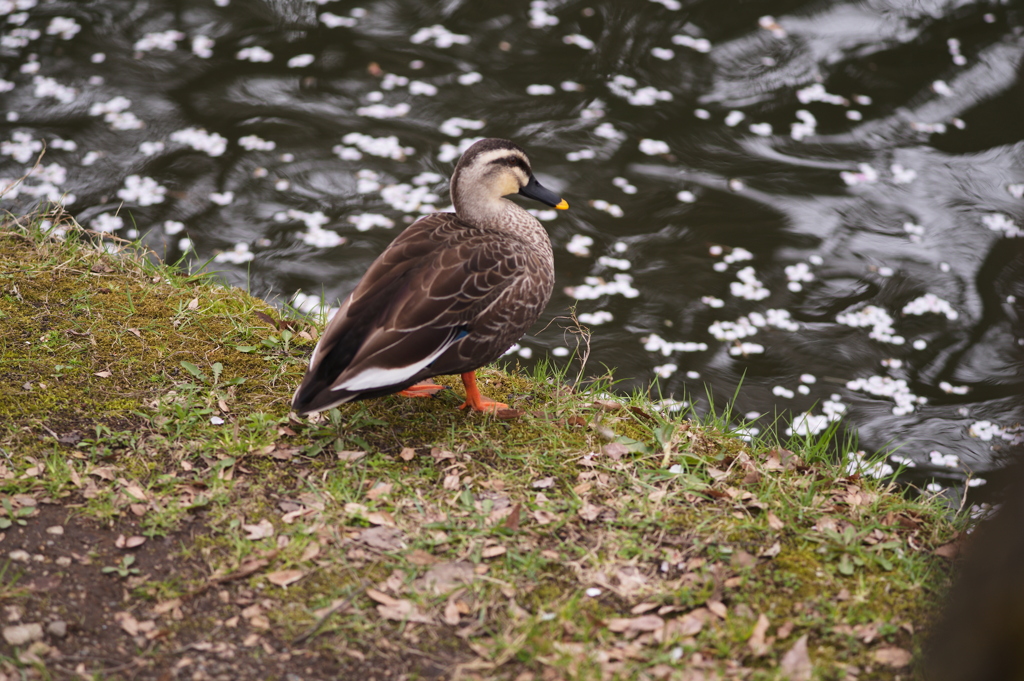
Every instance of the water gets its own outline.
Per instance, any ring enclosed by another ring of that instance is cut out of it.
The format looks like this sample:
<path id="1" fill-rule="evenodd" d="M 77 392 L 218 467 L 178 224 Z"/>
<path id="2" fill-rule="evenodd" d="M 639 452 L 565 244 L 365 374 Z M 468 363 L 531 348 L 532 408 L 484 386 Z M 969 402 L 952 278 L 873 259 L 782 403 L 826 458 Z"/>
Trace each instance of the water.
<path id="1" fill-rule="evenodd" d="M 615 2 L 378 1 L 364 3 L 238 0 L 50 2 L 0 0 L 3 112 L 0 188 L 22 176 L 48 147 L 35 172 L 5 193 L 0 207 L 23 212 L 45 198 L 61 199 L 86 226 L 144 241 L 169 260 L 185 255 L 260 296 L 309 308 L 344 296 L 383 246 L 418 215 L 449 207 L 446 180 L 461 150 L 479 136 L 509 137 L 526 148 L 541 181 L 569 200 L 571 211 L 538 211 L 555 245 L 558 284 L 546 315 L 514 351 L 525 364 L 549 353 L 562 363 L 576 339 L 559 319 L 572 308 L 592 331 L 590 370 L 612 365 L 623 389 L 651 384 L 668 398 L 728 401 L 743 382 L 735 408 L 753 433 L 781 416 L 798 432 L 816 432 L 841 416 L 857 429 L 866 451 L 897 444 L 917 483 L 944 486 L 991 474 L 1021 441 L 1024 286 L 1024 87 L 1021 80 L 1024 9 L 1003 2 Z"/>

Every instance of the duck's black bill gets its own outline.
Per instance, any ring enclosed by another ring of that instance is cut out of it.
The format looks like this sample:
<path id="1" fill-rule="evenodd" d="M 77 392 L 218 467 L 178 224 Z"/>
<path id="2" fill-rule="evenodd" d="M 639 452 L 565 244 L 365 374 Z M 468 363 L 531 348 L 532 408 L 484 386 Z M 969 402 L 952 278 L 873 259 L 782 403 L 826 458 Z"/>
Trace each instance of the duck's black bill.
<path id="1" fill-rule="evenodd" d="M 553 192 L 544 187 L 531 175 L 527 184 L 519 190 L 519 194 L 526 197 L 540 202 L 552 207 L 563 210 L 568 208 L 568 204 Z"/>

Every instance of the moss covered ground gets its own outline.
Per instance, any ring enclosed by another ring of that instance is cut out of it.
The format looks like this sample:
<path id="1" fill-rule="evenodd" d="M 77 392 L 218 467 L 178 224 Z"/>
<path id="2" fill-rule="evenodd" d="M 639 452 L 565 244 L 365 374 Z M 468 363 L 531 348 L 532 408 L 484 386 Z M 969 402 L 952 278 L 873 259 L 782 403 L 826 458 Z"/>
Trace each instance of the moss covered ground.
<path id="1" fill-rule="evenodd" d="M 65 216 L 51 215 L 49 236 L 39 229 L 39 217 L 7 220 L 0 229 L 0 613 L 0 678 L 195 679 L 445 678 L 484 679 L 915 679 L 922 638 L 947 586 L 949 565 L 933 552 L 956 532 L 945 506 L 843 468 L 834 456 L 846 446 L 833 439 L 746 443 L 729 434 L 724 420 L 691 420 L 662 411 L 643 395 L 611 397 L 607 381 L 573 387 L 563 372 L 486 369 L 481 373 L 483 393 L 512 407 L 497 416 L 459 412 L 461 387 L 428 399 L 382 398 L 299 419 L 287 408 L 320 328 L 204 276 L 190 277 L 158 264 L 130 245 L 87 234 Z"/>

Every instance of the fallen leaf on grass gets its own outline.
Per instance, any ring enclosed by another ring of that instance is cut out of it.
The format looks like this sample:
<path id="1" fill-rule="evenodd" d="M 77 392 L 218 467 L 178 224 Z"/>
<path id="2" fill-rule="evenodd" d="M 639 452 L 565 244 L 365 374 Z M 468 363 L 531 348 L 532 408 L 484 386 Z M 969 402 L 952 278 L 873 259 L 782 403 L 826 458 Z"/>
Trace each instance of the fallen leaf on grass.
<path id="1" fill-rule="evenodd" d="M 106 467 L 96 467 L 92 468 L 88 471 L 88 475 L 95 476 L 103 480 L 110 481 L 114 481 L 116 469 L 108 466 Z"/>
<path id="2" fill-rule="evenodd" d="M 112 376 L 112 372 L 106 370 L 98 372 L 95 372 L 94 375 L 98 377 L 105 378 Z"/>
<path id="3" fill-rule="evenodd" d="M 247 533 L 246 539 L 255 541 L 274 536 L 275 531 L 270 521 L 266 519 L 262 519 L 258 524 L 243 524 L 242 527 Z"/>
<path id="4" fill-rule="evenodd" d="M 393 517 L 389 512 L 383 511 L 376 511 L 374 512 L 370 512 L 366 514 L 366 520 L 372 524 L 382 526 L 395 527 L 396 523 Z"/>
<path id="5" fill-rule="evenodd" d="M 873 657 L 876 662 L 894 668 L 899 668 L 907 666 L 910 662 L 912 658 L 911 653 L 906 650 L 896 647 L 885 647 L 874 651 Z"/>
<path id="6" fill-rule="evenodd" d="M 757 566 L 757 558 L 751 554 L 741 549 L 737 549 L 733 554 L 730 560 L 731 566 L 735 568 L 747 568 Z"/>
<path id="7" fill-rule="evenodd" d="M 481 557 L 485 559 L 497 557 L 506 553 L 507 551 L 506 547 L 498 545 L 500 546 L 488 546 L 481 550 Z"/>
<path id="8" fill-rule="evenodd" d="M 617 633 L 624 633 L 629 634 L 633 633 L 652 632 L 658 630 L 665 626 L 665 621 L 660 617 L 656 615 L 643 615 L 635 618 L 612 618 L 607 621 L 607 626 L 610 631 Z"/>
<path id="9" fill-rule="evenodd" d="M 337 457 L 339 461 L 354 462 L 362 458 L 368 454 L 364 451 L 352 450 L 346 450 L 337 452 Z"/>
<path id="10" fill-rule="evenodd" d="M 547 478 L 538 479 L 531 483 L 531 487 L 535 489 L 544 489 L 553 488 L 555 484 L 555 481 L 553 477 L 545 477 Z"/>
<path id="11" fill-rule="evenodd" d="M 434 620 L 428 616 L 409 600 L 403 599 L 397 599 L 375 589 L 367 587 L 366 595 L 378 603 L 377 610 L 380 615 L 386 619 L 411 622 L 430 623 Z"/>
<path id="12" fill-rule="evenodd" d="M 285 587 L 301 579 L 306 574 L 301 570 L 292 569 L 288 570 L 277 571 L 267 574 L 267 580 L 278 586 Z"/>
<path id="13" fill-rule="evenodd" d="M 649 602 L 645 602 L 637 605 L 631 608 L 630 612 L 635 615 L 639 615 L 644 613 L 655 609 L 660 606 L 656 603 Z"/>
<path id="14" fill-rule="evenodd" d="M 724 620 L 727 616 L 727 608 L 721 601 L 715 600 L 710 600 L 706 602 L 706 606 L 711 613 Z"/>
<path id="15" fill-rule="evenodd" d="M 932 551 L 933 553 L 938 556 L 951 560 L 956 558 L 959 554 L 962 547 L 962 543 L 959 539 L 938 547 Z"/>
<path id="16" fill-rule="evenodd" d="M 361 542 L 373 548 L 388 551 L 397 550 L 405 547 L 402 539 L 402 532 L 395 528 L 383 525 L 379 525 L 372 528 L 362 531 L 358 538 Z"/>
<path id="17" fill-rule="evenodd" d="M 404 461 L 410 461 L 415 457 L 416 453 L 415 449 L 409 447 L 405 447 L 400 451 L 399 457 Z"/>
<path id="18" fill-rule="evenodd" d="M 781 544 L 779 541 L 775 541 L 769 548 L 763 550 L 759 555 L 761 557 L 772 558 L 778 555 L 781 551 Z"/>
<path id="19" fill-rule="evenodd" d="M 666 639 L 672 637 L 681 637 L 694 636 L 701 631 L 707 619 L 711 616 L 709 611 L 704 608 L 699 608 L 679 618 L 669 620 L 666 626 Z"/>
<path id="20" fill-rule="evenodd" d="M 770 528 L 777 531 L 783 529 L 785 526 L 783 522 L 772 512 L 768 510 L 766 517 L 768 524 Z"/>
<path id="21" fill-rule="evenodd" d="M 375 500 L 379 497 L 385 495 L 390 494 L 393 488 L 393 485 L 389 483 L 381 483 L 376 485 L 373 489 L 369 490 L 366 495 L 368 499 Z"/>
<path id="22" fill-rule="evenodd" d="M 415 549 L 406 556 L 407 560 L 415 565 L 422 566 L 431 565 L 438 562 L 438 558 L 427 552 L 421 549 Z"/>
<path id="23" fill-rule="evenodd" d="M 547 511 L 539 509 L 532 512 L 531 515 L 536 522 L 540 525 L 550 524 L 559 518 L 557 514 Z"/>
<path id="24" fill-rule="evenodd" d="M 624 456 L 630 452 L 629 448 L 625 445 L 616 442 L 612 442 L 603 446 L 601 450 L 602 454 L 614 460 L 619 460 Z"/>
<path id="25" fill-rule="evenodd" d="M 429 623 L 433 623 L 434 619 L 424 613 L 414 604 L 408 600 L 401 600 L 392 605 L 378 605 L 377 610 L 380 615 L 386 619 L 405 622 Z"/>
<path id="26" fill-rule="evenodd" d="M 454 598 L 447 600 L 443 616 L 443 621 L 450 626 L 455 626 L 459 624 L 461 614 Z"/>
<path id="27" fill-rule="evenodd" d="M 300 558 L 301 562 L 309 561 L 317 557 L 320 552 L 320 544 L 314 541 L 307 545 Z"/>
<path id="28" fill-rule="evenodd" d="M 367 588 L 365 592 L 367 596 L 376 602 L 383 605 L 393 605 L 398 604 L 399 600 L 385 593 L 373 588 Z"/>
<path id="29" fill-rule="evenodd" d="M 417 589 L 437 595 L 445 594 L 455 588 L 472 582 L 475 577 L 474 565 L 467 561 L 439 563 L 433 566 L 420 578 L 414 583 Z"/>
<path id="30" fill-rule="evenodd" d="M 808 636 L 806 634 L 797 640 L 793 646 L 782 658 L 779 664 L 779 668 L 784 678 L 790 681 L 810 681 L 812 673 L 812 663 L 808 654 L 807 643 Z"/>
<path id="31" fill-rule="evenodd" d="M 521 504 L 517 503 L 511 509 L 508 515 L 505 519 L 502 526 L 509 530 L 515 531 L 519 529 L 520 521 Z"/>
<path id="32" fill-rule="evenodd" d="M 271 562 L 267 559 L 262 558 L 244 562 L 235 570 L 226 574 L 214 574 L 212 581 L 217 582 L 223 582 L 230 581 L 247 577 L 267 566 Z"/>
<path id="33" fill-rule="evenodd" d="M 584 502 L 583 506 L 579 509 L 578 514 L 583 520 L 590 522 L 596 521 L 600 516 L 604 509 L 600 506 L 592 504 L 589 502 Z"/>
<path id="34" fill-rule="evenodd" d="M 760 657 L 764 655 L 768 652 L 768 646 L 765 640 L 765 636 L 770 625 L 768 618 L 762 612 L 759 617 L 747 642 L 747 644 L 755 656 Z"/>

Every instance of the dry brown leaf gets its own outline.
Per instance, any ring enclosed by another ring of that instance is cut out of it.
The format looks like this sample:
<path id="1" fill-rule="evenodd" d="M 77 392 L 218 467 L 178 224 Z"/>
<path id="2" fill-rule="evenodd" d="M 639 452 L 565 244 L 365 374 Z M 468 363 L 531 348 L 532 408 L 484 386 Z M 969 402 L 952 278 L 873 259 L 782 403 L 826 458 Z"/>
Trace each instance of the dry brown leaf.
<path id="1" fill-rule="evenodd" d="M 262 519 L 258 524 L 243 524 L 242 527 L 247 533 L 246 538 L 253 541 L 260 540 L 266 538 L 273 537 L 275 533 L 272 523 L 266 519 Z"/>
<path id="2" fill-rule="evenodd" d="M 242 564 L 235 570 L 227 574 L 221 575 L 214 575 L 213 581 L 218 582 L 230 581 L 247 577 L 270 564 L 268 559 L 258 559 L 247 561 Z"/>
<path id="3" fill-rule="evenodd" d="M 768 619 L 762 612 L 759 616 L 751 634 L 747 642 L 748 646 L 755 656 L 759 657 L 765 655 L 768 651 L 768 645 L 766 644 L 765 637 L 770 624 Z"/>
<path id="4" fill-rule="evenodd" d="M 431 565 L 438 562 L 439 559 L 431 554 L 421 549 L 415 549 L 406 555 L 407 560 L 413 564 L 419 566 L 424 566 Z"/>
<path id="5" fill-rule="evenodd" d="M 471 583 L 475 577 L 474 565 L 467 561 L 439 563 L 433 566 L 420 578 L 414 583 L 418 589 L 428 591 L 436 595 L 440 595 L 460 586 Z"/>
<path id="6" fill-rule="evenodd" d="M 721 601 L 715 600 L 710 600 L 706 602 L 706 606 L 711 613 L 723 620 L 727 618 L 727 608 Z"/>
<path id="7" fill-rule="evenodd" d="M 751 554 L 741 549 L 737 549 L 733 554 L 730 560 L 731 566 L 735 568 L 747 568 L 757 566 L 757 558 Z"/>
<path id="8" fill-rule="evenodd" d="M 396 527 L 396 522 L 391 514 L 386 511 L 373 511 L 375 512 L 370 512 L 365 515 L 366 520 L 375 525 L 391 527 Z"/>
<path id="9" fill-rule="evenodd" d="M 874 651 L 873 657 L 876 662 L 894 668 L 899 668 L 904 667 L 910 664 L 912 657 L 910 652 L 901 648 L 895 647 L 884 647 Z"/>
<path id="10" fill-rule="evenodd" d="M 304 571 L 295 569 L 272 572 L 266 575 L 268 581 L 278 586 L 285 587 L 299 580 L 305 575 Z"/>
<path id="11" fill-rule="evenodd" d="M 386 551 L 398 550 L 405 547 L 402 538 L 403 535 L 401 531 L 395 528 L 383 525 L 379 525 L 363 531 L 359 534 L 358 540 L 373 548 Z"/>
<path id="12" fill-rule="evenodd" d="M 631 614 L 638 615 L 645 613 L 658 608 L 660 606 L 656 603 L 648 602 L 644 602 L 635 606 L 630 610 Z"/>
<path id="13" fill-rule="evenodd" d="M 510 509 L 510 511 L 503 523 L 503 527 L 513 531 L 519 530 L 521 510 L 521 504 L 517 503 Z"/>
<path id="14" fill-rule="evenodd" d="M 105 467 L 94 467 L 89 470 L 88 475 L 95 476 L 103 480 L 109 481 L 113 481 L 115 478 L 116 469 L 112 467 L 107 466 Z"/>
<path id="15" fill-rule="evenodd" d="M 130 613 L 121 611 L 114 614 L 114 621 L 118 623 L 125 632 L 132 636 L 138 635 L 139 631 L 138 627 L 139 623 L 135 617 Z"/>
<path id="16" fill-rule="evenodd" d="M 778 628 L 776 632 L 776 636 L 777 640 L 781 640 L 787 638 L 791 634 L 794 627 L 794 624 L 792 620 L 788 620 Z"/>
<path id="17" fill-rule="evenodd" d="M 559 518 L 557 514 L 547 511 L 539 509 L 531 512 L 531 515 L 536 522 L 540 525 L 550 524 Z"/>
<path id="18" fill-rule="evenodd" d="M 153 607 L 153 614 L 158 615 L 162 615 L 181 607 L 182 601 L 180 598 L 176 598 L 158 603 Z"/>
<path id="19" fill-rule="evenodd" d="M 555 484 L 555 481 L 553 477 L 545 477 L 547 478 L 538 479 L 531 483 L 531 487 L 535 489 L 544 489 L 553 488 Z"/>
<path id="20" fill-rule="evenodd" d="M 709 475 L 713 480 L 717 481 L 722 479 L 728 476 L 728 472 L 714 467 L 709 465 L 706 470 Z M 738 493 L 738 489 L 736 492 Z"/>
<path id="21" fill-rule="evenodd" d="M 410 461 L 415 457 L 416 453 L 415 448 L 405 447 L 400 451 L 399 457 L 404 461 Z"/>
<path id="22" fill-rule="evenodd" d="M 768 510 L 766 517 L 768 524 L 770 528 L 777 531 L 783 529 L 785 526 L 783 522 L 772 512 Z"/>
<path id="23" fill-rule="evenodd" d="M 364 591 L 368 597 L 380 604 L 392 606 L 397 604 L 400 600 L 373 588 L 368 588 Z"/>
<path id="24" fill-rule="evenodd" d="M 96 372 L 95 371 L 94 376 L 105 378 L 110 377 L 113 373 L 107 370 L 103 370 L 105 371 Z"/>
<path id="25" fill-rule="evenodd" d="M 489 546 L 482 549 L 481 554 L 481 558 L 487 559 L 497 557 L 505 554 L 507 551 L 506 547 L 498 545 L 496 546 Z"/>
<path id="26" fill-rule="evenodd" d="M 124 488 L 124 491 L 133 498 L 139 501 L 148 501 L 148 497 L 138 484 L 132 483 Z"/>
<path id="27" fill-rule="evenodd" d="M 443 483 L 443 489 L 452 491 L 460 489 L 460 476 L 458 472 L 456 472 L 445 476 Z"/>
<path id="28" fill-rule="evenodd" d="M 300 558 L 301 562 L 309 561 L 317 557 L 320 553 L 320 546 L 318 542 L 313 541 L 308 544 L 304 550 Z"/>
<path id="29" fill-rule="evenodd" d="M 772 558 L 778 555 L 781 551 L 781 544 L 779 541 L 775 541 L 771 546 L 767 548 L 760 552 L 759 557 Z"/>
<path id="30" fill-rule="evenodd" d="M 619 460 L 624 456 L 629 453 L 629 448 L 621 443 L 611 442 L 603 446 L 601 450 L 602 454 L 614 460 Z"/>
<path id="31" fill-rule="evenodd" d="M 364 451 L 354 450 L 347 450 L 343 451 L 338 451 L 337 456 L 339 461 L 354 462 L 362 458 L 368 454 Z"/>
<path id="32" fill-rule="evenodd" d="M 592 522 L 598 519 L 601 513 L 604 509 L 600 506 L 592 504 L 589 502 L 584 502 L 583 506 L 579 509 L 578 513 L 580 517 L 589 522 Z"/>
<path id="33" fill-rule="evenodd" d="M 380 615 L 386 619 L 405 622 L 434 623 L 433 619 L 421 611 L 415 604 L 408 600 L 401 600 L 392 605 L 378 605 L 377 610 Z"/>
<path id="34" fill-rule="evenodd" d="M 702 630 L 705 622 L 710 615 L 709 611 L 703 608 L 700 608 L 694 611 L 674 620 L 669 620 L 667 633 L 681 637 L 694 636 Z"/>
<path id="35" fill-rule="evenodd" d="M 607 621 L 607 626 L 609 630 L 617 633 L 634 633 L 651 632 L 659 630 L 665 625 L 665 621 L 660 617 L 656 615 L 644 615 L 633 618 L 613 618 Z"/>
<path id="36" fill-rule="evenodd" d="M 393 485 L 389 483 L 380 483 L 366 493 L 367 498 L 371 500 L 375 500 L 381 496 L 390 494 L 393 488 Z"/>
<path id="37" fill-rule="evenodd" d="M 805 634 L 799 638 L 790 650 L 785 653 L 778 666 L 785 680 L 789 681 L 810 681 L 812 677 L 812 663 L 808 653 L 807 642 L 808 636 Z"/>
<path id="38" fill-rule="evenodd" d="M 454 598 L 447 600 L 443 616 L 443 621 L 450 626 L 457 626 L 460 620 L 461 614 Z"/>

